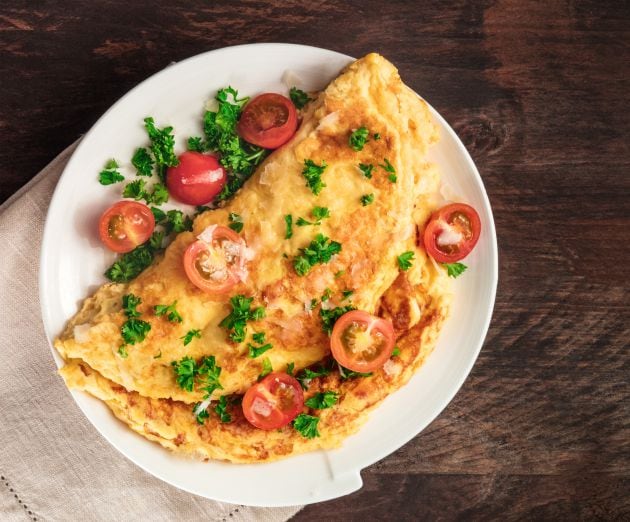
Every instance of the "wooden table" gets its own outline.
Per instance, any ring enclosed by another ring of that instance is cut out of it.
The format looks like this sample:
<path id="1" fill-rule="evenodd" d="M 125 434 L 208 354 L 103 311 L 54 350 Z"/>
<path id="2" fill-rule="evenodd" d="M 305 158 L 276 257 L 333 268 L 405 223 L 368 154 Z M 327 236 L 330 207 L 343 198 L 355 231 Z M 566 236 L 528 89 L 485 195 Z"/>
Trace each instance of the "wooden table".
<path id="1" fill-rule="evenodd" d="M 630 197 L 630 6 L 627 1 L 446 1 L 404 2 L 356 1 L 196 2 L 64 1 L 39 3 L 5 0 L 0 8 L 0 129 L 0 200 L 6 199 L 67 145 L 89 129 L 96 119 L 128 89 L 173 61 L 219 47 L 248 42 L 294 42 L 330 48 L 355 56 L 377 50 L 396 63 L 406 83 L 426 97 L 459 133 L 480 169 L 495 213 L 500 253 L 500 280 L 494 317 L 483 351 L 462 390 L 436 421 L 406 446 L 363 472 L 364 488 L 348 497 L 305 508 L 295 520 L 556 519 L 630 519 L 629 283 Z"/>

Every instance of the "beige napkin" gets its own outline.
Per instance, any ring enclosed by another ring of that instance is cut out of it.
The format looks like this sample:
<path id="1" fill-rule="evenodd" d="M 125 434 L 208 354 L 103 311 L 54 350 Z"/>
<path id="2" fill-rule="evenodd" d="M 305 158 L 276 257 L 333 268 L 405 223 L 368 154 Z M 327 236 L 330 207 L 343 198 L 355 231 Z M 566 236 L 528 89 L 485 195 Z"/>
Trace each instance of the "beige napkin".
<path id="1" fill-rule="evenodd" d="M 46 213 L 53 190 L 66 163 L 77 144 L 68 148 L 29 183 L 0 207 L 0 302 L 2 319 L 0 337 L 0 521 L 48 520 L 52 521 L 97 520 L 122 522 L 146 520 L 157 521 L 285 521 L 300 510 L 301 506 L 282 508 L 254 508 L 211 501 L 179 490 L 151 476 L 129 461 L 108 444 L 82 414 L 58 375 L 42 326 L 38 293 L 38 276 L 40 245 Z"/>

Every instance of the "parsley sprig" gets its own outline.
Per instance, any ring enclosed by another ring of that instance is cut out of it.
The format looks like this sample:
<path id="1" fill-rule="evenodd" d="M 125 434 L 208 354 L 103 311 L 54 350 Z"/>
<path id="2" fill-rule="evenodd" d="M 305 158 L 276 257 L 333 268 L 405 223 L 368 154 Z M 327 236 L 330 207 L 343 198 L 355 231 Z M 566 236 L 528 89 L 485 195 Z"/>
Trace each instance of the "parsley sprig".
<path id="1" fill-rule="evenodd" d="M 121 333 L 124 343 L 119 349 L 119 353 L 123 358 L 127 356 L 126 345 L 133 345 L 142 342 L 151 329 L 151 325 L 147 322 L 137 318 L 141 315 L 137 308 L 142 302 L 141 298 L 131 294 L 125 294 L 122 299 L 122 309 L 127 318 L 121 328 Z"/>
<path id="2" fill-rule="evenodd" d="M 172 322 L 182 323 L 183 319 L 179 313 L 176 309 L 177 301 L 175 301 L 170 305 L 154 305 L 154 311 L 156 316 L 162 316 L 166 315 L 167 319 Z"/>
<path id="3" fill-rule="evenodd" d="M 246 323 L 251 320 L 259 320 L 265 316 L 265 309 L 261 306 L 252 309 L 251 305 L 253 301 L 253 297 L 248 298 L 240 294 L 230 298 L 230 303 L 232 307 L 232 312 L 221 321 L 220 326 L 227 329 L 229 333 L 229 338 L 236 343 L 244 342 L 246 335 Z"/>
<path id="4" fill-rule="evenodd" d="M 187 346 L 195 338 L 201 338 L 201 331 L 198 329 L 191 329 L 183 336 L 179 339 L 182 339 L 183 341 L 184 346 Z"/>
<path id="5" fill-rule="evenodd" d="M 305 405 L 313 409 L 325 409 L 329 408 L 333 406 L 338 402 L 339 394 L 333 391 L 327 391 L 323 392 L 319 392 L 314 395 L 305 401 Z"/>
<path id="6" fill-rule="evenodd" d="M 361 126 L 350 134 L 349 139 L 349 144 L 352 149 L 356 151 L 362 151 L 364 147 L 368 140 L 369 132 L 367 128 L 363 126 Z"/>
<path id="7" fill-rule="evenodd" d="M 289 95 L 291 100 L 297 109 L 302 109 L 311 99 L 306 92 L 303 91 L 294 86 L 290 88 Z"/>
<path id="8" fill-rule="evenodd" d="M 393 167 L 387 158 L 384 158 L 384 163 L 378 165 L 382 168 L 387 172 L 389 173 L 388 178 L 389 182 L 396 183 L 397 181 L 397 177 L 395 168 Z"/>
<path id="9" fill-rule="evenodd" d="M 295 418 L 293 422 L 293 426 L 304 438 L 310 439 L 321 436 L 317 428 L 319 420 L 319 417 L 309 415 L 302 413 Z"/>
<path id="10" fill-rule="evenodd" d="M 311 212 L 311 213 L 315 221 L 309 221 L 301 217 L 300 216 L 296 222 L 296 226 L 318 225 L 317 226 L 321 225 L 322 219 L 329 218 L 331 213 L 327 207 L 323 207 L 315 206 Z"/>
<path id="11" fill-rule="evenodd" d="M 164 182 L 167 168 L 173 166 L 177 166 L 179 161 L 174 151 L 174 144 L 173 127 L 168 126 L 161 129 L 156 126 L 153 117 L 148 117 L 144 119 L 145 127 L 150 140 L 150 148 L 158 176 L 162 182 Z"/>
<path id="12" fill-rule="evenodd" d="M 468 267 L 464 264 L 459 262 L 453 263 L 445 263 L 444 265 L 447 269 L 447 273 L 449 277 L 456 278 L 464 272 Z"/>
<path id="13" fill-rule="evenodd" d="M 222 368 L 216 365 L 216 361 L 214 356 L 203 357 L 198 364 L 191 356 L 186 356 L 178 361 L 173 361 L 171 364 L 174 370 L 177 384 L 185 391 L 192 392 L 195 387 L 200 390 L 205 392 L 204 399 L 209 398 L 214 391 L 223 388 L 219 380 Z"/>
<path id="14" fill-rule="evenodd" d="M 238 214 L 234 213 L 229 213 L 228 220 L 229 218 L 229 228 L 230 228 L 239 234 L 242 230 L 244 225 L 242 216 Z"/>
<path id="15" fill-rule="evenodd" d="M 326 185 L 321 178 L 327 166 L 326 162 L 322 161 L 321 165 L 318 165 L 310 159 L 306 159 L 304 162 L 304 167 L 302 171 L 302 174 L 306 180 L 306 186 L 312 191 L 314 195 L 318 195 Z"/>
<path id="16" fill-rule="evenodd" d="M 99 173 L 99 182 L 103 185 L 110 185 L 119 182 L 124 181 L 124 177 L 118 170 L 119 166 L 115 159 L 111 159 L 106 162 L 104 170 Z"/>
<path id="17" fill-rule="evenodd" d="M 412 265 L 412 261 L 414 260 L 414 255 L 415 255 L 413 251 L 407 251 L 396 257 L 397 259 L 398 265 L 401 270 L 406 271 L 410 269 Z"/>
<path id="18" fill-rule="evenodd" d="M 295 270 L 298 275 L 303 276 L 307 274 L 315 264 L 324 264 L 329 262 L 332 256 L 342 251 L 341 244 L 321 234 L 317 234 L 314 240 L 305 248 L 300 248 L 301 254 L 295 257 L 293 261 L 293 265 Z"/>

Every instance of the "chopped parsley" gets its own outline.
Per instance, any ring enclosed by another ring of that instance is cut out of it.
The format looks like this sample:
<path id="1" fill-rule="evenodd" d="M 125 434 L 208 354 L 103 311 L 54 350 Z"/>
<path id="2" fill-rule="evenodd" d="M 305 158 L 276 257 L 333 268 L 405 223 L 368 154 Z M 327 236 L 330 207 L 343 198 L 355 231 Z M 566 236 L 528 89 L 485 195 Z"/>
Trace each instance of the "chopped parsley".
<path id="1" fill-rule="evenodd" d="M 380 133 L 374 133 L 373 135 L 373 139 L 376 141 L 380 140 L 381 138 L 381 137 Z"/>
<path id="2" fill-rule="evenodd" d="M 228 402 L 228 397 L 224 395 L 220 397 L 220 398 L 214 410 L 217 414 L 219 418 L 222 423 L 227 423 L 231 422 L 232 418 L 229 412 L 227 412 Z"/>
<path id="3" fill-rule="evenodd" d="M 289 95 L 291 100 L 297 109 L 302 109 L 311 99 L 306 92 L 299 89 L 294 86 L 290 88 Z"/>
<path id="4" fill-rule="evenodd" d="M 250 358 L 256 358 L 258 357 L 273 347 L 272 344 L 268 343 L 257 347 L 250 343 L 248 343 L 249 355 Z"/>
<path id="5" fill-rule="evenodd" d="M 318 303 L 317 299 L 315 299 L 313 298 L 308 306 L 309 310 L 313 310 L 317 305 Z"/>
<path id="6" fill-rule="evenodd" d="M 348 369 L 338 364 L 339 372 L 342 379 L 345 380 L 352 378 L 361 377 L 368 377 L 372 376 L 372 372 L 366 373 L 360 372 L 356 372 Z"/>
<path id="7" fill-rule="evenodd" d="M 229 213 L 228 220 L 229 218 L 229 227 L 236 232 L 239 233 L 242 231 L 244 225 L 242 217 L 238 214 L 234 213 Z"/>
<path id="8" fill-rule="evenodd" d="M 121 335 L 124 341 L 123 350 L 125 345 L 132 345 L 144 341 L 147 334 L 151 329 L 151 325 L 147 322 L 137 318 L 141 315 L 137 310 L 137 306 L 143 301 L 133 294 L 125 294 L 122 299 L 122 305 L 123 311 L 127 318 L 121 328 Z M 122 356 L 122 350 L 118 349 Z"/>
<path id="9" fill-rule="evenodd" d="M 306 390 L 312 379 L 315 378 L 329 375 L 330 371 L 322 365 L 313 370 L 306 368 L 301 371 L 296 377 L 302 388 Z"/>
<path id="10" fill-rule="evenodd" d="M 370 164 L 366 164 L 360 163 L 358 166 L 365 178 L 370 179 L 372 178 L 373 174 L 374 165 Z"/>
<path id="11" fill-rule="evenodd" d="M 357 309 L 351 305 L 347 305 L 342 307 L 336 307 L 332 309 L 328 310 L 320 309 L 320 316 L 322 320 L 322 327 L 323 331 L 330 335 L 331 335 L 335 322 L 343 315 L 348 312 Z"/>
<path id="12" fill-rule="evenodd" d="M 385 158 L 383 164 L 379 164 L 379 166 L 389 173 L 388 178 L 389 181 L 396 184 L 397 180 L 396 171 L 387 158 Z"/>
<path id="13" fill-rule="evenodd" d="M 345 270 L 339 270 L 338 272 L 334 274 L 334 278 L 337 279 L 345 274 Z"/>
<path id="14" fill-rule="evenodd" d="M 317 426 L 320 419 L 318 417 L 309 415 L 302 413 L 295 418 L 293 422 L 293 426 L 304 438 L 311 439 L 320 436 Z"/>
<path id="15" fill-rule="evenodd" d="M 144 179 L 138 179 L 129 183 L 124 187 L 122 195 L 125 198 L 130 198 L 138 201 L 146 197 L 145 185 L 146 183 Z"/>
<path id="16" fill-rule="evenodd" d="M 229 338 L 236 343 L 244 342 L 246 335 L 246 322 L 252 320 L 259 320 L 265 316 L 265 309 L 261 306 L 252 310 L 251 305 L 253 301 L 253 297 L 248 298 L 240 294 L 230 298 L 230 303 L 232 307 L 232 312 L 221 321 L 220 326 L 226 328 L 229 333 Z"/>
<path id="17" fill-rule="evenodd" d="M 401 352 L 398 346 L 395 346 L 392 352 L 391 357 L 395 357 L 399 356 Z"/>
<path id="18" fill-rule="evenodd" d="M 295 257 L 293 261 L 294 268 L 297 274 L 301 276 L 305 275 L 317 264 L 323 264 L 328 263 L 333 256 L 341 251 L 341 244 L 328 238 L 322 234 L 317 234 L 314 240 L 310 243 L 308 247 L 299 249 L 301 254 Z"/>
<path id="19" fill-rule="evenodd" d="M 145 127 L 151 143 L 150 148 L 154 161 L 158 176 L 162 182 L 165 180 L 166 172 L 167 167 L 176 166 L 180 163 L 174 151 L 174 137 L 172 134 L 173 128 L 169 126 L 162 129 L 156 128 L 153 117 L 148 117 L 144 119 Z"/>
<path id="20" fill-rule="evenodd" d="M 448 276 L 451 277 L 456 278 L 460 275 L 467 269 L 466 265 L 462 263 L 457 262 L 455 263 L 445 263 L 444 266 L 446 267 Z"/>
<path id="21" fill-rule="evenodd" d="M 188 216 L 184 215 L 182 211 L 178 210 L 169 210 L 166 214 L 166 221 L 164 224 L 165 229 L 168 234 L 173 233 L 171 232 L 179 233 L 183 231 L 188 231 L 192 230 L 192 219 Z"/>
<path id="22" fill-rule="evenodd" d="M 372 203 L 373 203 L 375 195 L 372 193 L 368 194 L 366 194 L 362 196 L 361 196 L 360 200 L 363 206 L 366 206 Z"/>
<path id="23" fill-rule="evenodd" d="M 162 231 L 154 231 L 151 236 L 149 240 L 149 244 L 150 248 L 156 251 L 161 249 L 164 237 L 164 232 Z"/>
<path id="24" fill-rule="evenodd" d="M 368 140 L 369 132 L 367 128 L 363 126 L 352 132 L 349 137 L 349 144 L 352 149 L 356 151 L 362 151 L 365 145 Z"/>
<path id="25" fill-rule="evenodd" d="M 201 338 L 201 331 L 198 329 L 191 329 L 183 336 L 179 339 L 182 339 L 183 341 L 184 346 L 186 346 L 192 342 L 193 338 Z"/>
<path id="26" fill-rule="evenodd" d="M 193 407 L 193 413 L 195 416 L 196 420 L 198 424 L 203 425 L 210 415 L 206 408 L 201 410 L 199 410 L 201 403 L 195 403 Z"/>
<path id="27" fill-rule="evenodd" d="M 141 147 L 136 149 L 133 156 L 131 161 L 133 166 L 136 168 L 136 174 L 139 176 L 144 176 L 151 177 L 154 163 L 151 156 L 146 148 Z"/>
<path id="28" fill-rule="evenodd" d="M 119 166 L 117 162 L 113 159 L 109 159 L 104 168 L 99 174 L 99 182 L 103 185 L 110 185 L 119 182 L 124 181 L 124 176 L 117 170 Z"/>
<path id="29" fill-rule="evenodd" d="M 204 152 L 205 148 L 204 147 L 203 141 L 201 137 L 189 137 L 187 141 L 187 150 L 197 152 Z"/>
<path id="30" fill-rule="evenodd" d="M 320 179 L 327 166 L 326 162 L 322 161 L 321 165 L 317 165 L 310 159 L 306 159 L 304 162 L 304 167 L 302 171 L 302 174 L 306 180 L 306 186 L 312 191 L 314 195 L 318 195 L 325 186 L 327 185 Z"/>
<path id="31" fill-rule="evenodd" d="M 198 149 L 215 151 L 220 154 L 220 162 L 227 170 L 227 181 L 217 198 L 220 201 L 226 200 L 236 193 L 243 184 L 251 175 L 258 164 L 265 158 L 268 153 L 265 149 L 248 143 L 241 138 L 236 130 L 236 125 L 240 117 L 242 108 L 248 101 L 249 97 L 238 98 L 238 91 L 230 87 L 219 89 L 215 98 L 218 103 L 218 111 L 206 111 L 203 122 L 205 142 L 201 144 L 201 139 L 196 139 L 191 143 Z"/>
<path id="32" fill-rule="evenodd" d="M 195 386 L 200 390 L 205 392 L 204 399 L 208 399 L 215 390 L 223 388 L 219 381 L 222 368 L 216 365 L 215 356 L 203 357 L 199 363 L 187 355 L 179 361 L 173 361 L 171 364 L 175 372 L 177 384 L 186 391 L 192 392 Z"/>
<path id="33" fill-rule="evenodd" d="M 121 358 L 126 358 L 128 357 L 128 353 L 126 349 L 126 345 L 124 344 L 120 346 L 118 350 L 118 353 Z"/>
<path id="34" fill-rule="evenodd" d="M 145 198 L 148 204 L 160 205 L 168 201 L 169 197 L 168 191 L 165 185 L 161 183 L 158 183 L 153 186 L 153 191 L 150 195 L 145 193 Z"/>
<path id="35" fill-rule="evenodd" d="M 133 250 L 120 256 L 110 267 L 105 273 L 105 276 L 112 281 L 119 283 L 128 282 L 132 280 L 136 277 L 152 263 L 155 252 L 155 250 L 148 241 Z"/>
<path id="36" fill-rule="evenodd" d="M 354 292 L 354 290 L 346 290 L 342 291 L 343 300 L 345 300 L 352 296 Z"/>
<path id="37" fill-rule="evenodd" d="M 170 305 L 154 305 L 154 311 L 156 316 L 161 316 L 165 315 L 170 322 L 174 322 L 181 323 L 183 319 L 176 309 L 177 301 L 175 301 Z"/>
<path id="38" fill-rule="evenodd" d="M 160 359 L 162 357 L 162 353 L 160 349 L 159 353 L 154 356 L 153 359 Z"/>
<path id="39" fill-rule="evenodd" d="M 325 302 L 329 300 L 332 295 L 332 291 L 330 288 L 326 288 L 321 298 L 321 302 Z"/>
<path id="40" fill-rule="evenodd" d="M 401 270 L 406 271 L 412 266 L 412 262 L 414 259 L 414 251 L 407 251 L 398 256 L 397 259 L 398 265 Z"/>
<path id="41" fill-rule="evenodd" d="M 266 336 L 265 332 L 257 332 L 252 335 L 252 339 L 258 344 L 262 344 L 265 342 L 265 338 Z"/>
<path id="42" fill-rule="evenodd" d="M 313 409 L 324 409 L 329 408 L 333 406 L 338 402 L 339 394 L 335 392 L 331 391 L 326 391 L 324 392 L 319 392 L 314 395 L 305 401 L 305 405 Z"/>
<path id="43" fill-rule="evenodd" d="M 293 375 L 295 364 L 296 363 L 292 362 L 287 364 L 286 373 L 291 376 L 293 376 Z"/>
<path id="44" fill-rule="evenodd" d="M 260 380 L 273 371 L 272 365 L 270 360 L 267 356 L 266 358 L 262 360 L 262 368 L 261 372 L 258 377 L 258 380 Z"/>
<path id="45" fill-rule="evenodd" d="M 156 207 L 151 207 L 150 209 L 153 214 L 156 224 L 159 224 L 166 219 L 166 212 Z"/>
<path id="46" fill-rule="evenodd" d="M 330 212 L 327 207 L 323 207 L 315 206 L 311 212 L 315 220 L 312 222 L 305 219 L 300 216 L 295 224 L 299 226 L 316 225 L 321 225 L 321 220 L 330 217 Z"/>
<path id="47" fill-rule="evenodd" d="M 284 215 L 285 225 L 286 223 L 285 239 L 289 239 L 291 238 L 293 234 L 292 223 L 293 223 L 292 216 L 291 214 Z"/>

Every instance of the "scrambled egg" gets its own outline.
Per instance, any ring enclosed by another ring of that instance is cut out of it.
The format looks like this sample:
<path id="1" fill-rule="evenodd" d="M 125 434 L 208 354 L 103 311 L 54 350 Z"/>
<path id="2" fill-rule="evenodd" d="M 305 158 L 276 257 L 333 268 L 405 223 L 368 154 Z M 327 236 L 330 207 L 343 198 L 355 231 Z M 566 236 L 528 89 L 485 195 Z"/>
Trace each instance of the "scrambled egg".
<path id="1" fill-rule="evenodd" d="M 266 461 L 313 449 L 338 446 L 347 435 L 357 430 L 371 408 L 391 392 L 405 384 L 432 348 L 447 314 L 451 288 L 447 276 L 416 247 L 418 232 L 430 216 L 439 187 L 439 175 L 424 159 L 428 146 L 439 138 L 426 104 L 402 83 L 394 66 L 379 55 L 371 54 L 353 63 L 306 107 L 301 126 L 290 142 L 271 154 L 225 208 L 207 211 L 195 219 L 193 232 L 180 233 L 161 258 L 131 283 L 105 285 L 87 300 L 54 344 L 67 363 L 60 371 L 69 387 L 84 390 L 105 401 L 116 416 L 142 435 L 171 449 L 200 457 L 242 462 Z M 171 362 L 186 356 L 196 359 L 213 354 L 221 370 L 221 388 L 213 396 L 246 392 L 261 372 L 261 358 L 248 358 L 247 343 L 234 344 L 219 323 L 230 311 L 229 296 L 239 294 L 254 297 L 254 305 L 266 307 L 266 318 L 247 323 L 248 333 L 263 332 L 273 348 L 265 353 L 275 371 L 284 371 L 291 362 L 297 371 L 330 356 L 329 339 L 323 329 L 317 308 L 310 310 L 311 299 L 320 300 L 326 289 L 332 290 L 329 306 L 349 304 L 341 292 L 352 289 L 351 303 L 354 307 L 392 319 L 401 353 L 369 378 L 341 380 L 337 372 L 313 380 L 306 396 L 327 388 L 341 393 L 337 406 L 318 412 L 321 437 L 307 440 L 289 426 L 269 433 L 251 426 L 243 417 L 239 407 L 231 408 L 233 422 L 223 424 L 212 414 L 203 426 L 197 424 L 190 405 L 203 399 L 202 391 L 186 392 L 177 385 Z M 181 260 L 186 247 L 211 224 L 227 225 L 229 212 L 243 216 L 242 235 L 254 256 L 248 263 L 248 277 L 228 295 L 210 295 L 194 287 L 185 276 Z M 145 341 L 129 347 L 127 359 L 117 354 L 121 342 L 120 329 L 125 320 L 121 305 L 122 296 L 130 292 L 142 298 L 141 318 L 152 325 Z M 343 249 L 328 263 L 315 266 L 306 276 L 297 275 L 291 259 L 319 233 L 339 242 Z M 291 239 L 285 239 L 285 214 L 310 220 L 313 206 L 328 207 L 331 216 L 318 226 L 294 227 Z M 307 159 L 328 165 L 321 179 L 327 186 L 315 197 L 301 172 Z M 153 314 L 153 305 L 175 302 L 184 322 L 175 324 Z M 362 151 L 357 152 L 347 144 L 350 133 L 364 125 L 372 135 Z M 413 268 L 401 273 L 396 257 L 406 251 L 415 251 Z M 189 329 L 201 329 L 201 337 L 184 346 L 181 339 Z M 358 168 L 359 162 L 376 166 L 370 180 Z M 383 166 L 386 160 L 395 168 L 397 180 L 392 182 Z M 360 196 L 374 193 L 374 202 L 364 207 Z"/>

